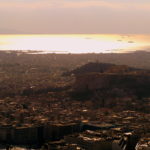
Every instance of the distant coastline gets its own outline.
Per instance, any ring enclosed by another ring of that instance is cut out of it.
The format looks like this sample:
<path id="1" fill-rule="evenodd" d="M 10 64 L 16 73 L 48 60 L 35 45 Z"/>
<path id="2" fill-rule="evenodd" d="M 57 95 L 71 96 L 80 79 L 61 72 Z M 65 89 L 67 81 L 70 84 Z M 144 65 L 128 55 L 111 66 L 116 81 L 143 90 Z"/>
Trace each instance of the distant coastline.
<path id="1" fill-rule="evenodd" d="M 74 65 L 76 65 L 76 63 L 79 65 L 83 64 L 90 62 L 96 62 L 94 61 L 102 62 L 124 65 L 126 65 L 138 68 L 146 69 L 150 69 L 150 52 L 148 51 L 135 51 L 120 53 L 84 53 L 80 54 L 74 53 L 75 54 L 69 53 L 48 53 L 41 51 L 29 50 L 25 51 L 19 50 L 0 50 L 0 55 L 2 60 L 3 58 L 3 54 L 5 58 L 5 56 L 9 56 L 9 58 L 14 59 L 19 56 L 22 58 L 26 57 L 28 58 L 26 55 L 31 55 L 29 58 L 32 57 L 33 55 L 37 55 L 36 57 L 41 59 L 41 56 L 42 54 L 45 59 L 54 59 L 54 61 L 55 63 L 64 62 L 64 61 L 68 63 L 66 64 L 70 64 L 71 61 L 74 61 Z"/>

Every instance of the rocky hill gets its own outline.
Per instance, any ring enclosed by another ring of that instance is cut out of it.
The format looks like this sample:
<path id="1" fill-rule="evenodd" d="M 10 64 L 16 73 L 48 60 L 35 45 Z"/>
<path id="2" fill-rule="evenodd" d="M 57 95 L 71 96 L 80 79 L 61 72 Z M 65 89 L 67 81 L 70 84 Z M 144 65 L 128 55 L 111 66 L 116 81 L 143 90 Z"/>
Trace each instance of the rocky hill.
<path id="1" fill-rule="evenodd" d="M 95 62 L 92 62 L 88 63 L 73 70 L 66 72 L 65 72 L 62 74 L 66 76 L 69 75 L 74 74 L 76 75 L 88 73 L 94 72 L 101 73 L 120 73 L 118 74 L 123 73 L 137 73 L 135 72 L 141 73 L 146 72 L 150 72 L 150 71 L 142 69 L 141 69 L 130 67 L 126 65 L 117 65 L 109 63 L 103 63 Z"/>
<path id="2" fill-rule="evenodd" d="M 76 78 L 73 88 L 74 86 L 74 90 L 78 92 L 84 92 L 89 91 L 93 92 L 99 90 L 106 90 L 121 89 L 127 91 L 131 93 L 131 92 L 139 96 L 141 95 L 146 96 L 150 95 L 149 91 L 150 87 L 150 75 L 148 74 L 143 75 L 139 74 L 128 74 L 108 73 L 85 73 L 87 74 L 77 75 Z"/>
<path id="3" fill-rule="evenodd" d="M 119 107 L 119 109 L 130 109 L 130 108 L 134 110 L 138 109 L 139 110 L 146 110 L 150 105 L 149 96 L 150 98 L 150 75 L 149 70 L 144 70 L 133 68 L 126 66 L 117 65 L 109 64 L 103 64 L 91 63 L 85 65 L 80 68 L 75 69 L 77 70 L 72 71 L 75 75 L 75 81 L 73 85 L 73 90 L 75 94 L 75 96 L 82 100 L 90 99 L 90 100 L 94 101 L 96 107 Z M 98 67 L 94 68 L 95 64 Z"/>

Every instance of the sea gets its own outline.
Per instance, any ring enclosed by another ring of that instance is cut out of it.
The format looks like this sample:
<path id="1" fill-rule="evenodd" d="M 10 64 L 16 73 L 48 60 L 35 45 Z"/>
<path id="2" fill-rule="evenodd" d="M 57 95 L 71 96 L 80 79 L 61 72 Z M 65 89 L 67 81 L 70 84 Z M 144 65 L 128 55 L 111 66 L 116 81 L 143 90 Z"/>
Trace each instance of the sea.
<path id="1" fill-rule="evenodd" d="M 0 50 L 4 51 L 8 50 L 11 51 L 35 51 L 38 53 L 71 53 L 75 54 L 82 53 L 123 53 L 137 51 L 150 51 L 150 35 L 134 34 L 0 34 Z"/>

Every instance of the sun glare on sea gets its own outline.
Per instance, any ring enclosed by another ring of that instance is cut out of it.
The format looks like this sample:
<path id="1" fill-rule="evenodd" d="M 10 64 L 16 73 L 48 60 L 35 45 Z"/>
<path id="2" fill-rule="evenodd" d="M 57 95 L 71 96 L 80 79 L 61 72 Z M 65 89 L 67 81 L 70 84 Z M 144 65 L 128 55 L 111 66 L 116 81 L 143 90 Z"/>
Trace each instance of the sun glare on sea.
<path id="1" fill-rule="evenodd" d="M 53 35 L 55 34 L 49 35 L 40 35 L 34 34 L 36 35 L 0 35 L 0 50 L 32 50 L 43 51 L 49 53 L 98 53 L 119 52 L 125 52 L 131 50 L 136 50 L 136 48 L 144 47 L 148 47 L 149 45 L 149 40 L 148 42 L 150 36 L 138 35 L 111 35 L 103 34 L 105 35 L 99 34 L 72 34 L 64 35 L 66 34 L 57 35 L 59 34 Z"/>

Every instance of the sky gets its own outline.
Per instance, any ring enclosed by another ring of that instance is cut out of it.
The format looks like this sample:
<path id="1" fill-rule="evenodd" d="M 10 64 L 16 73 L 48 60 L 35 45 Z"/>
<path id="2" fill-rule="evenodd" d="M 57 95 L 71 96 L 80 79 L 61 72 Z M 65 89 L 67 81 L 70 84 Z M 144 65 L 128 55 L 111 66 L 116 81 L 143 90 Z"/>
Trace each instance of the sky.
<path id="1" fill-rule="evenodd" d="M 102 34 L 100 33 L 107 34 L 150 34 L 150 0 L 0 0 L 0 34 Z"/>

